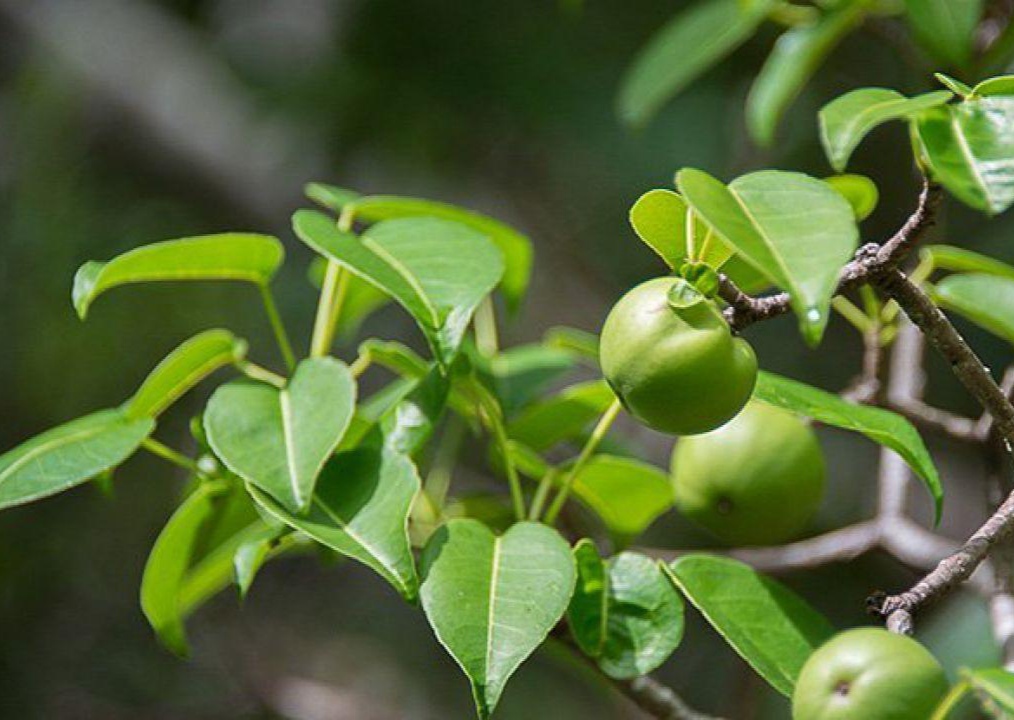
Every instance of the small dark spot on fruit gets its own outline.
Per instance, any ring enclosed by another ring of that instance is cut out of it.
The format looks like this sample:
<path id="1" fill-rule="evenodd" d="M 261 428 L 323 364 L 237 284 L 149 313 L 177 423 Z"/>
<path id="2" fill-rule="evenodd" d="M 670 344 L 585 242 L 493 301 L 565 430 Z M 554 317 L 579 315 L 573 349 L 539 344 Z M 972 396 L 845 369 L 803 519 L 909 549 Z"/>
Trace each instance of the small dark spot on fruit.
<path id="1" fill-rule="evenodd" d="M 717 499 L 716 508 L 719 514 L 726 515 L 730 514 L 734 508 L 734 504 L 731 499 L 725 496 L 721 496 Z"/>
<path id="2" fill-rule="evenodd" d="M 847 697 L 850 691 L 850 683 L 846 681 L 840 681 L 835 687 L 834 691 L 837 696 L 843 697 Z"/>

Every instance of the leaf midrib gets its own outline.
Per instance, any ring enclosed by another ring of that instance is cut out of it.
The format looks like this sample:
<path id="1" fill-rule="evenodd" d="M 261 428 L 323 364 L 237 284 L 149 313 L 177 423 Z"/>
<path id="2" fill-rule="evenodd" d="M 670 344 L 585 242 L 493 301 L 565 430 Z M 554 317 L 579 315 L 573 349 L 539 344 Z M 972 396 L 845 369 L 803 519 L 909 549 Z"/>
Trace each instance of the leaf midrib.
<path id="1" fill-rule="evenodd" d="M 31 449 L 0 472 L 0 486 L 29 462 L 53 448 L 62 445 L 68 445 L 90 437 L 100 435 L 116 425 L 115 421 L 94 427 L 85 429 L 69 435 L 63 435 L 50 441 L 42 443 L 38 446 Z"/>

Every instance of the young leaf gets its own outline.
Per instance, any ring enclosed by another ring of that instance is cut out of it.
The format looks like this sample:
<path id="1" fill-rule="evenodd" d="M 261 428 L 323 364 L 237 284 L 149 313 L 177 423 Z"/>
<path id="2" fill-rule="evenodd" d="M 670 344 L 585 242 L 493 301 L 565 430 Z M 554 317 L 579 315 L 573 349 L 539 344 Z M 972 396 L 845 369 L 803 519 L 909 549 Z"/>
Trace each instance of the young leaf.
<path id="1" fill-rule="evenodd" d="M 137 392 L 125 405 L 125 412 L 130 418 L 156 417 L 200 381 L 222 366 L 238 361 L 244 357 L 247 349 L 246 342 L 237 338 L 226 330 L 210 330 L 201 333 L 184 342 L 172 352 L 151 372 Z"/>
<path id="2" fill-rule="evenodd" d="M 971 94 L 979 97 L 994 96 L 1007 96 L 1014 95 L 1014 75 L 1005 75 L 991 78 L 990 78 L 979 83 L 972 89 Z"/>
<path id="3" fill-rule="evenodd" d="M 158 281 L 209 280 L 248 281 L 262 286 L 268 283 L 283 260 L 284 252 L 280 242 L 274 237 L 250 233 L 224 233 L 159 242 L 143 246 L 120 255 L 108 262 L 86 262 L 78 271 L 74 278 L 73 303 L 80 317 L 84 319 L 92 302 L 102 293 L 117 286 L 134 283 Z"/>
<path id="4" fill-rule="evenodd" d="M 948 271 L 986 274 L 1014 279 L 1014 267 L 988 256 L 963 248 L 945 245 L 931 245 L 923 248 L 920 254 L 921 258 L 927 258 L 932 261 L 934 268 Z"/>
<path id="5" fill-rule="evenodd" d="M 640 239 L 652 250 L 673 270 L 678 270 L 686 254 L 686 222 L 687 206 L 681 197 L 673 191 L 662 189 L 654 189 L 645 193 L 634 203 L 629 212 L 629 222 Z"/>
<path id="6" fill-rule="evenodd" d="M 995 717 L 1010 717 L 1014 712 L 1014 674 L 1002 668 L 968 670 L 963 675 L 970 684 L 980 699 L 993 704 L 998 711 Z"/>
<path id="7" fill-rule="evenodd" d="M 838 172 L 843 172 L 852 153 L 866 135 L 880 125 L 891 120 L 908 118 L 926 109 L 942 105 L 951 99 L 952 93 L 945 91 L 936 91 L 908 98 L 893 90 L 881 88 L 861 88 L 842 95 L 824 106 L 818 113 L 821 141 L 826 155 L 833 168 Z"/>
<path id="8" fill-rule="evenodd" d="M 819 342 L 828 321 L 830 300 L 836 287 L 839 269 L 853 254 L 858 241 L 858 231 L 851 207 L 845 199 L 824 182 L 799 173 L 763 171 L 741 176 L 727 186 L 702 171 L 686 168 L 677 174 L 678 187 L 686 200 L 718 234 L 744 258 L 790 294 L 805 339 L 812 345 Z"/>
<path id="9" fill-rule="evenodd" d="M 762 371 L 758 375 L 754 393 L 756 399 L 803 415 L 825 424 L 861 433 L 877 443 L 897 452 L 920 477 L 933 498 L 936 518 L 939 522 L 943 499 L 943 490 L 938 473 L 919 433 L 904 417 L 883 409 L 851 403 L 833 394 L 778 375 Z"/>
<path id="10" fill-rule="evenodd" d="M 255 486 L 249 484 L 248 489 L 254 499 L 269 515 L 334 550 L 365 564 L 380 575 L 409 601 L 416 596 L 418 583 L 408 537 L 407 523 L 413 500 L 421 485 L 415 466 L 407 457 L 377 444 L 369 443 L 361 447 L 334 455 L 324 467 L 306 515 L 295 515 Z"/>
<path id="11" fill-rule="evenodd" d="M 487 216 L 446 203 L 408 197 L 378 195 L 358 198 L 351 202 L 349 210 L 359 219 L 369 222 L 377 222 L 396 218 L 415 217 L 432 217 L 460 223 L 485 236 L 495 244 L 502 254 L 504 261 L 504 271 L 500 285 L 508 307 L 516 311 L 525 295 L 530 280 L 532 260 L 532 245 L 530 239 L 503 223 Z"/>
<path id="12" fill-rule="evenodd" d="M 668 474 L 652 465 L 628 458 L 599 454 L 590 458 L 575 478 L 572 491 L 574 496 L 591 509 L 604 523 L 618 544 L 622 545 L 641 534 L 660 516 L 672 507 L 673 499 L 672 487 Z"/>
<path id="13" fill-rule="evenodd" d="M 623 79 L 618 99 L 618 109 L 621 119 L 632 126 L 644 126 L 661 107 L 695 79 L 734 50 L 753 34 L 773 5 L 771 0 L 701 0 L 697 4 L 679 14 L 657 32 L 640 52 Z"/>
<path id="14" fill-rule="evenodd" d="M 72 488 L 118 465 L 131 456 L 154 429 L 154 420 L 146 417 L 130 419 L 120 409 L 109 409 L 93 413 L 44 432 L 0 456 L 0 509 L 31 502 Z"/>
<path id="15" fill-rule="evenodd" d="M 565 440 L 577 437 L 588 428 L 591 423 L 605 412 L 616 397 L 603 379 L 570 386 L 559 393 L 524 409 L 507 427 L 508 435 L 537 450 L 544 451 Z"/>
<path id="16" fill-rule="evenodd" d="M 856 220 L 861 221 L 867 218 L 877 206 L 879 199 L 879 190 L 873 181 L 865 176 L 853 174 L 843 174 L 825 178 L 826 182 L 847 200 L 852 208 Z"/>
<path id="17" fill-rule="evenodd" d="M 461 224 L 436 218 L 403 218 L 384 221 L 370 228 L 361 238 L 339 231 L 331 218 L 313 211 L 300 210 L 292 217 L 296 235 L 315 250 L 392 295 L 416 319 L 439 361 L 446 365 L 456 353 L 475 307 L 499 282 L 504 271 L 503 257 L 497 247 L 483 235 Z"/>
<path id="18" fill-rule="evenodd" d="M 180 592 L 202 529 L 214 512 L 214 498 L 218 490 L 207 484 L 198 487 L 175 511 L 159 535 L 146 562 L 141 584 L 140 599 L 143 612 L 162 643 L 173 652 L 185 657 L 188 653 L 184 622 L 185 614 L 181 606 Z"/>
<path id="19" fill-rule="evenodd" d="M 555 530 L 544 525 L 528 522 L 517 523 L 499 538 L 477 520 L 450 520 L 432 536 L 423 553 L 421 597 L 424 610 L 439 640 L 461 667 L 470 680 L 479 717 L 485 720 L 495 709 L 507 681 L 524 660 L 540 645 L 565 612 L 575 585 L 574 564 L 568 544 Z"/>
<path id="20" fill-rule="evenodd" d="M 1014 344 L 1014 278 L 977 273 L 949 275 L 937 284 L 934 298 L 944 307 L 959 313 L 976 324 L 1010 343 Z"/>
<path id="21" fill-rule="evenodd" d="M 664 566 L 673 582 L 740 656 L 779 692 L 787 696 L 791 695 L 801 668 L 812 652 L 834 633 L 834 629 L 827 620 L 804 600 L 783 585 L 758 573 L 743 563 L 732 559 L 699 554 L 681 557 L 668 566 Z"/>
<path id="22" fill-rule="evenodd" d="M 944 73 L 937 72 L 933 74 L 936 80 L 954 94 L 963 99 L 967 98 L 973 95 L 973 91 L 971 87 L 965 83 Z"/>
<path id="23" fill-rule="evenodd" d="M 953 67 L 965 67 L 971 59 L 973 50 L 975 32 L 983 11 L 984 0 L 905 0 L 908 22 L 916 39 L 935 59 Z"/>
<path id="24" fill-rule="evenodd" d="M 318 474 L 346 431 L 354 410 L 356 385 L 346 365 L 332 358 L 314 358 L 301 362 L 284 390 L 260 382 L 236 381 L 220 387 L 210 399 L 205 414 L 205 426 L 209 442 L 215 453 L 231 471 L 275 497 L 291 512 L 301 512 L 309 506 Z"/>
<path id="25" fill-rule="evenodd" d="M 990 215 L 1001 213 L 1014 203 L 1014 97 L 986 97 L 926 110 L 917 117 L 915 129 L 935 179 L 961 201 Z"/>
<path id="26" fill-rule="evenodd" d="M 777 41 L 750 90 L 746 108 L 747 126 L 754 141 L 764 147 L 770 146 L 774 139 L 777 126 L 785 111 L 827 57 L 844 38 L 862 23 L 871 3 L 866 0 L 852 0 L 825 11 L 816 22 L 797 26 L 786 31 Z"/>

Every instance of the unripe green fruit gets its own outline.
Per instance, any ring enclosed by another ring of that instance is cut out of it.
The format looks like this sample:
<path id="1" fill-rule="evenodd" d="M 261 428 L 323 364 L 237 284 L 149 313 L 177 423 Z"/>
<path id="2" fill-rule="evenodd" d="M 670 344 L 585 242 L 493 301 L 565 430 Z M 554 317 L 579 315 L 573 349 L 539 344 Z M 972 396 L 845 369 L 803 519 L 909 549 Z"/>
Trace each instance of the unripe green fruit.
<path id="1" fill-rule="evenodd" d="M 712 432 L 679 440 L 672 456 L 672 473 L 675 503 L 681 513 L 710 531 L 723 541 L 735 545 L 765 545 L 781 543 L 798 535 L 809 523 L 822 501 L 825 485 L 825 465 L 819 444 L 813 431 L 806 422 L 791 412 L 752 400 L 733 420 Z"/>
<path id="2" fill-rule="evenodd" d="M 638 285 L 621 298 L 609 313 L 602 330 L 600 342 L 600 361 L 604 376 L 627 410 L 643 423 L 661 432 L 682 435 L 689 435 L 710 431 L 726 422 L 740 411 L 749 398 L 756 380 L 757 364 L 753 350 L 745 340 L 733 337 L 729 327 L 713 302 L 705 300 L 686 308 L 674 309 L 668 302 L 667 293 L 676 281 L 672 278 L 657 278 Z"/>
<path id="3" fill-rule="evenodd" d="M 878 628 L 858 628 L 838 634 L 814 652 L 805 664 L 796 683 L 792 701 L 792 720 L 927 720 L 949 689 L 943 668 L 924 647 L 913 639 Z"/>

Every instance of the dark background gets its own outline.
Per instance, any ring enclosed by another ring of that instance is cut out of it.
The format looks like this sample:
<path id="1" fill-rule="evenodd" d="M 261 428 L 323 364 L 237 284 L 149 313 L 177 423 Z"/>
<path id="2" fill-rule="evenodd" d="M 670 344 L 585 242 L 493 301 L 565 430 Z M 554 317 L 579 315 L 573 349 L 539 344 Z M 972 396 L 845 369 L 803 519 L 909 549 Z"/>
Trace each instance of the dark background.
<path id="1" fill-rule="evenodd" d="M 317 296 L 304 277 L 310 256 L 287 229 L 304 181 L 322 180 L 368 192 L 416 195 L 454 202 L 500 217 L 529 234 L 537 247 L 533 290 L 520 317 L 503 330 L 508 342 L 531 340 L 558 323 L 596 331 L 610 304 L 631 284 L 664 270 L 625 224 L 628 206 L 648 188 L 670 186 L 675 169 L 695 165 L 726 179 L 763 166 L 830 174 L 817 142 L 815 110 L 839 93 L 866 83 L 912 92 L 931 87 L 930 67 L 872 30 L 851 37 L 792 108 L 775 150 L 759 152 L 743 134 L 744 94 L 775 35 L 770 27 L 677 99 L 645 131 L 629 132 L 615 119 L 614 96 L 624 66 L 676 4 L 659 0 L 588 0 L 585 6 L 547 1 L 243 0 L 0 0 L 0 450 L 74 416 L 124 400 L 154 364 L 183 338 L 208 327 L 227 326 L 251 340 L 255 359 L 279 365 L 255 291 L 231 285 L 133 287 L 100 298 L 86 324 L 78 321 L 70 304 L 70 282 L 77 266 L 155 240 L 236 228 L 277 233 L 287 245 L 288 263 L 274 285 L 284 315 L 301 346 L 306 344 Z M 381 580 L 354 564 L 328 565 L 306 558 L 279 561 L 265 568 L 244 606 L 226 592 L 190 622 L 195 657 L 184 663 L 159 648 L 141 614 L 136 596 L 144 559 L 186 481 L 180 473 L 146 456 L 130 461 L 117 475 L 113 500 L 91 486 L 0 515 L 0 718 L 284 718 L 318 720 L 470 717 L 471 703 L 465 679 L 432 637 L 421 613 L 404 605 Z M 785 718 L 788 709 L 692 612 L 685 642 L 660 673 L 695 705 L 736 718 Z M 510 682 L 499 718 L 619 718 L 639 715 L 574 665 L 541 651 Z M 764 367 L 838 390 L 860 365 L 858 336 L 837 319 L 819 351 L 807 350 L 787 317 L 748 331 Z M 863 623 L 862 600 L 873 588 L 900 589 L 916 576 L 888 559 L 874 556 L 789 581 L 842 627 Z M 876 178 L 884 200 L 863 230 L 870 240 L 890 234 L 913 206 L 917 188 L 903 126 L 879 129 L 855 155 L 855 169 Z M 857 437 L 821 430 L 833 484 L 816 529 L 862 517 L 874 503 L 876 448 Z M 983 602 L 971 594 L 959 594 L 921 620 L 918 633 L 950 668 L 996 662 Z M 950 494 L 943 528 L 966 535 L 984 511 L 978 467 L 964 449 L 929 437 Z M 1011 260 L 1011 219 L 986 220 L 949 200 L 938 237 Z M 176 447 L 190 447 L 185 424 L 209 391 L 202 386 L 164 418 L 158 436 Z M 651 532 L 652 543 L 674 546 L 709 542 L 681 519 L 667 516 Z M 364 333 L 417 341 L 411 322 L 394 307 L 368 320 Z M 933 364 L 931 398 L 958 411 L 975 410 L 944 369 Z M 993 368 L 1011 361 L 1009 348 L 971 329 L 969 335 Z M 641 432 L 651 459 L 665 464 L 671 442 Z M 929 506 L 921 490 L 912 499 L 922 520 Z"/>

